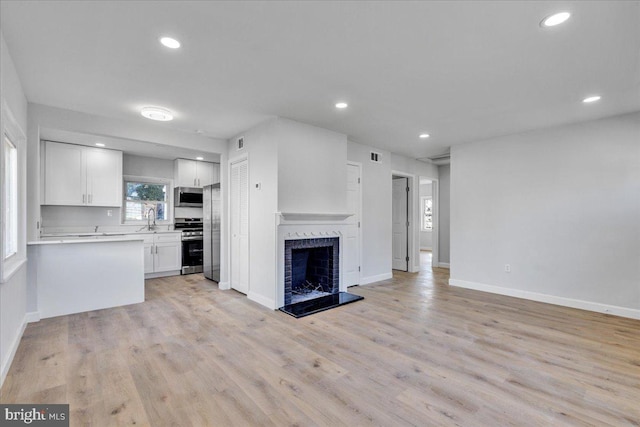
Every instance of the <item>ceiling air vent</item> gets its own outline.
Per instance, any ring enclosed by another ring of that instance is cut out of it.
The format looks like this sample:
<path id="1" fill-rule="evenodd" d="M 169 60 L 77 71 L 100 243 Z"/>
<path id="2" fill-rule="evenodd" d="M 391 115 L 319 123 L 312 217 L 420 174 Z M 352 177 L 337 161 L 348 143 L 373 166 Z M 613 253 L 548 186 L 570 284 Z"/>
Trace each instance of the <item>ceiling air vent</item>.
<path id="1" fill-rule="evenodd" d="M 241 137 L 237 139 L 237 150 L 240 150 L 244 148 L 244 137 Z"/>
<path id="2" fill-rule="evenodd" d="M 370 160 L 373 162 L 378 163 L 382 163 L 382 157 L 380 153 L 374 152 L 370 152 Z"/>

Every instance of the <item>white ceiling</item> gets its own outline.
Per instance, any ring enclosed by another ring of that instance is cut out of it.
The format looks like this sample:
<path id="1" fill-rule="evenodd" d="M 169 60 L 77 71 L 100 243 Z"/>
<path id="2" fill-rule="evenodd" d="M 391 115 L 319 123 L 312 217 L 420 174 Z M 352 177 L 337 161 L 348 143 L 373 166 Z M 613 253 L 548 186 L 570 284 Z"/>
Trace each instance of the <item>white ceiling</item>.
<path id="1" fill-rule="evenodd" d="M 439 154 L 454 144 L 543 127 L 640 110 L 640 1 L 566 2 L 410 2 L 388 1 L 323 2 L 51 1 L 1 1 L 1 27 L 29 101 L 108 117 L 146 120 L 137 113 L 145 105 L 162 105 L 176 112 L 176 120 L 158 125 L 192 132 L 200 128 L 210 137 L 229 138 L 272 116 L 282 116 L 345 133 L 352 140 L 416 158 Z M 561 10 L 571 11 L 572 19 L 560 26 L 543 30 L 538 24 L 545 16 Z M 158 44 L 160 35 L 170 35 L 182 41 L 182 49 L 171 51 Z M 581 99 L 597 92 L 603 99 L 595 104 L 581 104 Z M 349 109 L 338 112 L 333 106 L 340 99 L 349 103 Z M 417 136 L 426 131 L 433 137 L 422 141 Z"/>

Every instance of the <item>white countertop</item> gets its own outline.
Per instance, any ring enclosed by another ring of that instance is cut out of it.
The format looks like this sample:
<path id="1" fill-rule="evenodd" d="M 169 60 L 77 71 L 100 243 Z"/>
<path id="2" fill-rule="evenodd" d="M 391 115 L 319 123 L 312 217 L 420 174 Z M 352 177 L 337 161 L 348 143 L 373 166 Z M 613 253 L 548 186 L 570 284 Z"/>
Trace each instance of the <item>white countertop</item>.
<path id="1" fill-rule="evenodd" d="M 168 234 L 181 233 L 181 230 L 142 230 L 144 231 L 126 233 L 120 232 L 90 233 L 57 233 L 45 234 L 38 240 L 28 242 L 27 245 L 73 244 L 78 243 L 114 242 L 144 240 L 144 235 L 153 234 Z"/>

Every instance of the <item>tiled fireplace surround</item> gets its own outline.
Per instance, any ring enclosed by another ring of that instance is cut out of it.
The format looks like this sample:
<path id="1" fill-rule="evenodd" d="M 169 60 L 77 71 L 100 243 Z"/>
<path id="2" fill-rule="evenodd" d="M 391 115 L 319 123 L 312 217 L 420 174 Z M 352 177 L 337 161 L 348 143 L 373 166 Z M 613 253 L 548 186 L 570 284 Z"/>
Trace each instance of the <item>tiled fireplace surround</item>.
<path id="1" fill-rule="evenodd" d="M 331 259 L 327 259 L 327 274 L 327 292 L 334 293 L 346 290 L 343 279 L 343 239 L 346 229 L 345 219 L 349 217 L 349 214 L 303 213 L 278 213 L 277 218 L 278 240 L 278 274 L 276 300 L 277 308 L 291 303 L 291 269 L 286 267 L 287 259 L 291 262 L 294 249 L 330 247 Z"/>

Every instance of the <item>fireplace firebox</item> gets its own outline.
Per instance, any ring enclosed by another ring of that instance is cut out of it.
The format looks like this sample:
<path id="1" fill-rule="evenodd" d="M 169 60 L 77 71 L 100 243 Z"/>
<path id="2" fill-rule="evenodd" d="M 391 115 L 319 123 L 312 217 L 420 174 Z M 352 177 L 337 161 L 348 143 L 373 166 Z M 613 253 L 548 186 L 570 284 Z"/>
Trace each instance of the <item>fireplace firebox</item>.
<path id="1" fill-rule="evenodd" d="M 284 291 L 285 305 L 293 304 L 304 301 L 338 293 L 339 289 L 339 238 L 320 238 L 285 240 L 285 251 L 284 258 L 285 264 Z"/>

